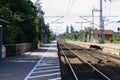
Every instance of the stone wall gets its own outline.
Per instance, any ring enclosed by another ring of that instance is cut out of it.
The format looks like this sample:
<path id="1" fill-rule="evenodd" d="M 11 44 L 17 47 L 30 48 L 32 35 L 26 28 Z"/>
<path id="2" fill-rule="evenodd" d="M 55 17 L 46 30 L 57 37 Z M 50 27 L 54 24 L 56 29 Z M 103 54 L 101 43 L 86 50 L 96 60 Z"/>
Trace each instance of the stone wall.
<path id="1" fill-rule="evenodd" d="M 8 56 L 15 55 L 19 55 L 24 53 L 25 52 L 30 50 L 32 46 L 32 44 L 30 43 L 22 43 L 20 44 L 5 44 L 6 50 L 6 55 Z"/>

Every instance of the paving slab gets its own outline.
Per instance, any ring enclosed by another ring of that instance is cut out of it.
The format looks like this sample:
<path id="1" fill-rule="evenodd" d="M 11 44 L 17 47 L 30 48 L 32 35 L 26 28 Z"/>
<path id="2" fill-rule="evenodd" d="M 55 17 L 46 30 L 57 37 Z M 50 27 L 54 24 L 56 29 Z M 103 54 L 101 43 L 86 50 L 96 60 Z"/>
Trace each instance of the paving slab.
<path id="1" fill-rule="evenodd" d="M 34 50 L 34 51 L 24 53 L 23 55 L 20 55 L 8 57 L 4 59 L 0 62 L 0 80 L 49 80 L 47 79 L 52 80 L 61 80 L 60 73 L 61 75 L 59 65 L 59 59 L 57 53 L 57 49 L 56 42 L 52 42 L 52 43 L 44 45 L 42 48 Z M 35 77 L 35 76 L 39 78 L 31 78 L 31 77 Z M 28 78 L 28 74 L 29 76 L 30 78 Z M 30 74 L 32 75 L 29 75 Z"/>
<path id="2" fill-rule="evenodd" d="M 59 58 L 57 52 L 57 46 L 56 42 L 52 42 L 54 43 L 50 44 L 50 47 L 47 48 L 46 46 L 47 50 L 48 49 L 41 58 L 38 62 L 34 67 L 25 78 L 24 80 L 61 80 L 61 75 L 60 71 Z M 46 49 L 44 48 L 42 47 L 42 49 Z"/>

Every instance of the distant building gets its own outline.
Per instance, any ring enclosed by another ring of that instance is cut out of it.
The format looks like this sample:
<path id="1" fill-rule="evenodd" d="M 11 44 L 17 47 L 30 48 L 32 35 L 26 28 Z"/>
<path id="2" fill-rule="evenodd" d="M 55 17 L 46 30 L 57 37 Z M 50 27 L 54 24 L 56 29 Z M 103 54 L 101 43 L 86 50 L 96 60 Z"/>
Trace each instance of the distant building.
<path id="1" fill-rule="evenodd" d="M 101 35 L 101 30 L 92 30 L 91 33 L 91 41 L 94 42 L 98 42 L 98 40 Z M 113 32 L 112 30 L 104 30 L 104 40 L 110 40 L 112 38 Z"/>

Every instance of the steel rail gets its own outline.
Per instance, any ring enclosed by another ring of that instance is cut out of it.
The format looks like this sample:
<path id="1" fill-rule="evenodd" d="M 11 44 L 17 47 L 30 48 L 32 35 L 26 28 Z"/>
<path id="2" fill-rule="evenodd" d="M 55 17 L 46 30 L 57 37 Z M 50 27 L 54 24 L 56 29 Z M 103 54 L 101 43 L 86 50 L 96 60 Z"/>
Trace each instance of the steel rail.
<path id="1" fill-rule="evenodd" d="M 62 48 L 59 46 L 60 48 L 61 49 L 66 61 L 67 61 L 68 64 L 76 80 L 79 80 L 73 68 L 72 69 L 72 65 L 71 65 L 69 60 L 66 56 Z"/>
<path id="2" fill-rule="evenodd" d="M 117 58 L 115 58 L 111 56 L 111 57 L 108 55 L 106 55 L 106 59 L 107 59 L 113 63 L 114 64 L 120 66 L 120 63 L 113 60 L 111 60 L 111 58 L 115 59 Z M 90 55 L 99 60 L 100 60 L 100 58 L 92 55 Z M 120 60 L 119 58 L 118 60 Z M 98 55 L 98 54 L 97 53 L 97 55 Z M 103 57 L 103 56 L 102 55 L 102 57 Z"/>
<path id="3" fill-rule="evenodd" d="M 102 57 L 105 58 L 106 57 L 106 59 L 108 59 L 108 61 L 111 61 L 113 64 L 120 66 L 120 63 L 113 60 L 111 60 L 112 57 L 113 59 L 118 59 L 120 61 L 120 58 L 115 57 L 107 54 L 103 54 L 103 53 L 102 54 L 96 54 L 96 56 L 95 55 L 94 56 L 92 52 L 88 52 L 91 53 L 90 55 L 98 60 L 103 60 L 103 59 L 101 59 Z M 99 57 L 101 55 L 101 57 Z M 98 56 L 96 57 L 96 56 Z M 105 56 L 105 57 L 104 56 Z"/>
<path id="4" fill-rule="evenodd" d="M 91 64 L 85 60 L 83 59 L 73 51 L 69 48 L 66 46 L 65 47 L 67 48 L 75 55 L 81 60 L 87 64 L 95 70 L 107 80 L 112 80 L 108 77 L 103 73 Z"/>

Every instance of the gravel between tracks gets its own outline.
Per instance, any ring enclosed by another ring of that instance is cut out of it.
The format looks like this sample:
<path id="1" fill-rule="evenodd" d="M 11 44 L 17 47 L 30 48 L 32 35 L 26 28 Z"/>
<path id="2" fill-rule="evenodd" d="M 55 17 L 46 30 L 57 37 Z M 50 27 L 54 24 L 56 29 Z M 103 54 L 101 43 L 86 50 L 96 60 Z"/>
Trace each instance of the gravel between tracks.
<path id="1" fill-rule="evenodd" d="M 110 61 L 110 59 L 106 58 L 105 54 L 104 57 L 100 54 L 98 54 L 98 51 L 94 50 L 86 49 L 82 48 L 79 46 L 71 44 L 65 43 L 63 44 L 67 46 L 74 51 L 81 56 L 82 56 L 82 58 L 90 62 L 91 63 L 101 71 L 109 77 L 112 79 L 110 80 L 120 80 L 120 66 L 115 64 L 112 64 L 114 63 Z M 61 53 L 61 68 L 62 76 L 62 80 L 75 80 L 71 77 L 72 75 L 69 70 L 71 70 L 67 67 L 69 66 L 65 63 L 65 61 Z M 75 64 L 79 63 L 78 62 L 78 61 L 72 58 L 71 61 L 72 62 Z M 99 63 L 100 60 L 104 60 L 105 62 L 103 64 Z M 93 56 L 91 56 L 91 52 L 92 54 Z M 65 49 L 63 50 L 68 50 L 66 49 Z M 68 52 L 67 55 L 69 55 Z M 93 57 L 94 55 L 96 57 Z M 67 76 L 68 74 L 69 76 L 70 77 Z M 80 74 L 79 70 L 78 71 Z M 110 56 L 108 57 L 110 58 Z M 82 75 L 81 73 L 80 75 Z M 84 78 L 83 80 L 85 80 Z"/>

